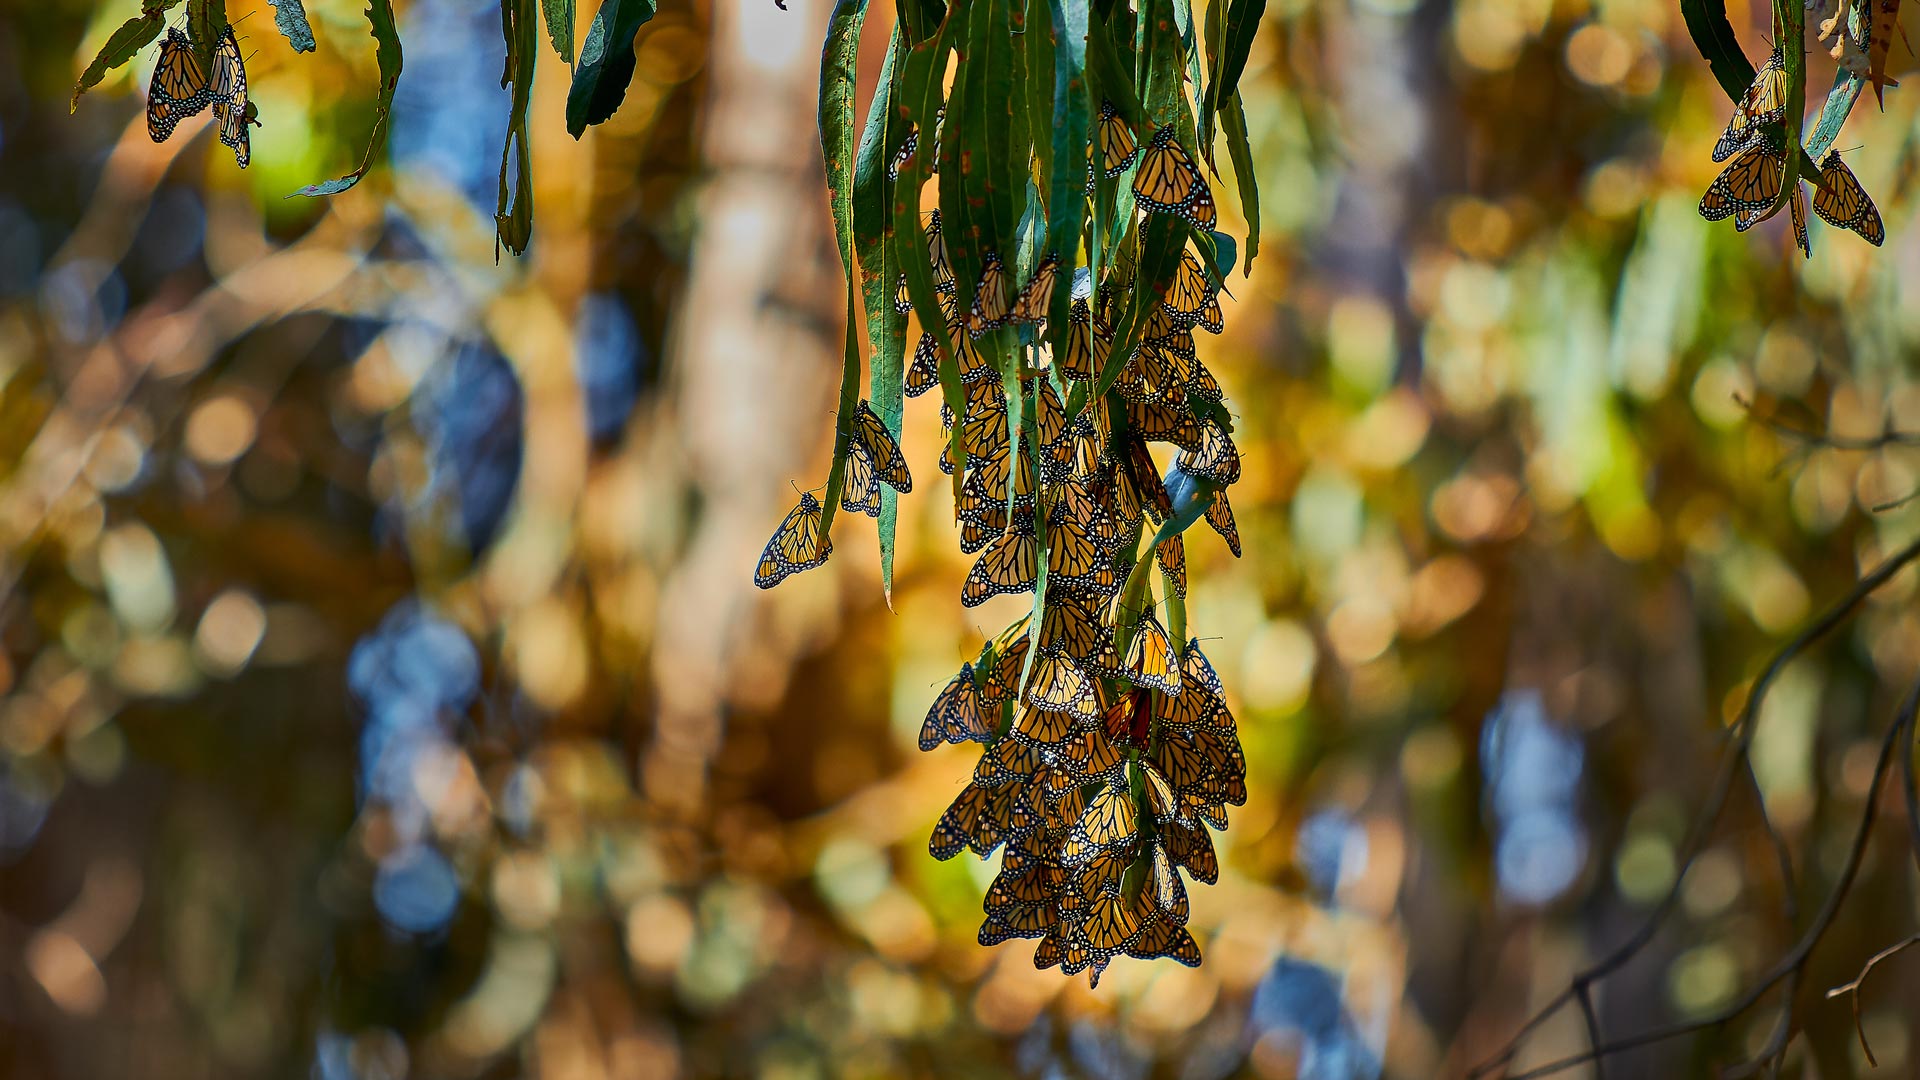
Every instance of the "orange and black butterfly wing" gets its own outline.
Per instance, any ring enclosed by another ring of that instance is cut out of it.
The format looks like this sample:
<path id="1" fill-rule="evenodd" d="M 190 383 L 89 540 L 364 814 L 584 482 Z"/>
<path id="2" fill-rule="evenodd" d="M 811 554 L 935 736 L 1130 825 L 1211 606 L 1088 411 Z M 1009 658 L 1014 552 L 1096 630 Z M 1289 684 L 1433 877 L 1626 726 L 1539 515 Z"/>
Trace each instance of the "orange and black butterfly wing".
<path id="1" fill-rule="evenodd" d="M 810 493 L 805 493 L 796 507 L 787 515 L 766 546 L 756 571 L 755 585 L 763 589 L 770 588 L 791 575 L 826 563 L 831 551 L 831 542 L 819 532 L 823 507 Z"/>
<path id="2" fill-rule="evenodd" d="M 167 37 L 161 44 L 161 51 L 150 84 L 147 108 L 148 131 L 154 143 L 165 141 L 180 121 L 205 109 L 215 100 L 207 73 L 196 60 L 189 38 L 177 28 L 170 28 Z"/>

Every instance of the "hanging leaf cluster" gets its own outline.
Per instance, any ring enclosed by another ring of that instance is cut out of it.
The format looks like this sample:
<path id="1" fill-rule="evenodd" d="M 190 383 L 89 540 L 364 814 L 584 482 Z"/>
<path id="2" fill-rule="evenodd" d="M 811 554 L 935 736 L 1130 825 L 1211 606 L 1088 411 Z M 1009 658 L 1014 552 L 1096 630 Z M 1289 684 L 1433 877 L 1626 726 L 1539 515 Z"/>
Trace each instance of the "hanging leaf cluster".
<path id="1" fill-rule="evenodd" d="M 762 588 L 828 561 L 837 510 L 878 518 L 883 584 L 891 590 L 897 498 L 914 487 L 898 438 L 905 398 L 938 392 L 946 435 L 937 465 L 949 478 L 961 551 L 975 558 L 959 599 L 968 608 L 1003 594 L 1032 595 L 1032 607 L 966 662 L 930 706 L 919 745 L 979 744 L 975 773 L 937 823 L 929 847 L 936 859 L 1003 850 L 1000 873 L 984 896 L 981 943 L 1036 939 L 1035 965 L 1098 975 L 1119 955 L 1200 963 L 1200 948 L 1187 928 L 1186 882 L 1218 880 L 1212 833 L 1246 797 L 1244 756 L 1223 687 L 1187 628 L 1186 530 L 1204 518 L 1238 557 L 1241 548 L 1227 492 L 1242 471 L 1220 385 L 1200 357 L 1194 333 L 1223 331 L 1220 298 L 1240 245 L 1217 229 L 1213 140 L 1224 135 L 1233 162 L 1251 161 L 1238 87 L 1262 3 L 1214 2 L 1198 26 L 1188 0 L 1140 0 L 1138 7 L 1081 0 L 957 0 L 942 11 L 910 0 L 900 9 L 884 68 L 856 148 L 853 71 L 867 5 L 843 0 L 833 14 L 822 67 L 821 136 L 837 236 L 848 277 L 846 342 L 834 456 L 821 499 L 805 492 L 769 541 L 755 577 Z M 1245 164 L 1235 170 L 1246 220 L 1257 223 L 1257 190 Z M 920 329 L 909 353 L 908 316 Z"/>
<path id="2" fill-rule="evenodd" d="M 553 51 L 575 69 L 566 105 L 567 129 L 576 137 L 610 117 L 620 105 L 637 66 L 633 43 L 640 28 L 655 15 L 655 0 L 606 0 L 595 15 L 574 65 L 574 0 L 540 0 L 537 12 L 535 0 L 501 0 L 502 29 L 507 53 L 500 84 L 511 91 L 508 134 L 502 149 L 496 223 L 498 244 L 519 255 L 531 241 L 533 212 L 529 115 L 542 17 Z M 158 107 L 161 122 L 148 124 L 156 142 L 169 138 L 177 121 L 212 104 L 220 122 L 220 139 L 234 148 L 240 168 L 247 164 L 247 127 L 260 123 L 257 107 L 245 99 L 245 73 L 236 48 L 232 62 L 224 65 L 218 50 L 234 37 L 221 0 L 186 0 L 186 30 L 173 29 L 167 40 L 182 43 L 191 63 L 172 61 L 165 41 L 149 95 L 149 118 Z M 384 145 L 404 58 L 392 0 L 368 0 L 365 13 L 374 42 L 379 78 L 373 128 L 359 166 L 344 176 L 298 188 L 293 194 L 314 197 L 335 195 L 354 187 L 370 171 Z M 115 69 L 129 63 L 167 29 L 167 13 L 182 0 L 143 0 L 141 13 L 117 28 L 77 81 L 69 108 L 77 109 L 80 97 Z M 275 25 L 295 53 L 315 51 L 317 44 L 301 0 L 269 0 L 275 10 Z M 238 104 L 226 110 L 211 85 L 227 70 L 239 82 Z M 167 93 L 183 71 L 208 88 L 206 93 Z"/>

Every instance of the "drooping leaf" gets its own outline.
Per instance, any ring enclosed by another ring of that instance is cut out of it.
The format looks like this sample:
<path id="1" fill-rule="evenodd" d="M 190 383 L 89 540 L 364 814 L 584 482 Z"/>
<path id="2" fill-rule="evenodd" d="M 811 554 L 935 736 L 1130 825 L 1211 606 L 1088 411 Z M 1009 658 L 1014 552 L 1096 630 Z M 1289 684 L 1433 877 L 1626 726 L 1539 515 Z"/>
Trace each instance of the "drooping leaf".
<path id="1" fill-rule="evenodd" d="M 575 5 L 574 0 L 543 0 L 544 16 L 550 41 L 555 52 L 565 63 L 572 65 L 574 61 L 574 33 Z"/>
<path id="2" fill-rule="evenodd" d="M 298 189 L 292 194 L 303 196 L 326 196 L 340 193 L 354 186 L 370 169 L 376 153 L 383 147 L 390 118 L 393 100 L 403 65 L 403 54 L 395 22 L 391 0 L 369 0 L 366 14 L 376 46 L 376 58 L 380 74 L 381 84 L 376 98 L 374 126 L 361 164 L 355 171 L 339 178 Z"/>
<path id="3" fill-rule="evenodd" d="M 893 239 L 893 220 L 890 213 L 894 192 L 887 168 L 909 129 L 894 120 L 893 98 L 903 75 L 905 43 L 900 25 L 896 24 L 876 91 L 867 116 L 854 169 L 852 196 L 853 243 L 858 261 L 870 351 L 868 396 L 873 409 L 897 440 L 900 436 L 904 406 L 904 356 L 905 318 L 894 308 L 893 295 L 901 267 Z M 890 485 L 882 485 L 878 525 L 883 593 L 890 606 L 899 494 Z"/>
<path id="4" fill-rule="evenodd" d="M 940 354 L 939 375 L 943 399 L 954 416 L 964 415 L 965 395 L 959 379 L 954 347 L 939 306 L 931 273 L 931 251 L 920 224 L 921 192 L 935 158 L 945 153 L 927 133 L 935 128 L 935 117 L 942 104 L 943 79 L 949 54 L 965 20 L 957 16 L 944 20 L 938 32 L 914 44 L 907 52 L 902 69 L 897 107 L 903 120 L 918 127 L 922 134 L 919 152 L 907 163 L 894 187 L 893 216 L 893 242 L 906 278 L 914 312 L 923 332 L 931 335 Z M 945 451 L 951 461 L 962 461 L 963 425 L 954 424 Z M 951 470 L 951 489 L 957 504 L 960 493 L 963 469 Z"/>
<path id="5" fill-rule="evenodd" d="M 1869 2 L 1873 3 L 1873 15 L 1868 43 L 1869 69 L 1866 79 L 1873 84 L 1879 107 L 1884 111 L 1883 89 L 1887 86 L 1898 86 L 1897 82 L 1887 77 L 1886 70 L 1893 38 L 1899 31 L 1899 18 L 1900 0 L 1859 0 L 1863 4 Z M 1858 29 L 1860 6 L 1853 9 L 1856 38 L 1860 36 Z"/>
<path id="6" fill-rule="evenodd" d="M 1225 9 L 1218 30 L 1220 37 L 1216 52 L 1211 54 L 1211 77 L 1200 100 L 1199 140 L 1203 151 L 1210 159 L 1215 120 L 1229 99 L 1235 96 L 1251 51 L 1251 46 L 1265 12 L 1266 0 L 1216 0 L 1215 6 Z M 1208 44 L 1210 53 L 1215 47 L 1210 35 Z"/>
<path id="7" fill-rule="evenodd" d="M 581 48 L 566 106 L 567 129 L 577 140 L 587 127 L 605 121 L 621 104 L 636 67 L 634 40 L 639 30 L 656 12 L 656 0 L 605 0 L 596 14 Z"/>
<path id="8" fill-rule="evenodd" d="M 831 16 L 822 55 L 820 82 L 819 129 L 833 222 L 846 281 L 844 353 L 832 463 L 826 487 L 820 524 L 820 535 L 827 538 L 844 486 L 852 417 L 857 406 L 861 361 L 855 297 L 856 291 L 852 218 L 852 178 L 854 163 L 853 114 L 859 40 L 868 0 L 838 0 Z M 594 37 L 591 31 L 582 55 L 581 73 L 585 72 Z M 627 39 L 627 75 L 632 75 L 631 37 Z"/>
<path id="9" fill-rule="evenodd" d="M 76 109 L 79 97 L 101 81 L 107 72 L 124 65 L 159 36 L 165 26 L 165 13 L 182 0 L 146 0 L 140 15 L 130 19 L 117 28 L 81 75 L 75 86 L 70 103 L 70 113 Z"/>
<path id="10" fill-rule="evenodd" d="M 516 255 L 524 254 L 531 237 L 533 195 L 531 173 L 531 152 L 528 140 L 527 118 L 538 52 L 538 16 L 534 0 L 502 0 L 501 8 L 507 55 L 502 84 L 513 89 L 507 136 L 502 151 L 496 212 L 496 261 L 500 245 Z"/>
<path id="11" fill-rule="evenodd" d="M 1226 137 L 1228 153 L 1234 172 L 1243 215 L 1247 222 L 1246 251 L 1243 273 L 1250 277 L 1252 264 L 1259 250 L 1261 228 L 1260 205 L 1257 176 L 1253 164 L 1245 114 L 1240 94 L 1235 94 L 1223 102 L 1218 114 L 1221 130 Z"/>
<path id="12" fill-rule="evenodd" d="M 301 0 L 267 0 L 275 9 L 275 25 L 296 52 L 316 51 L 316 42 Z"/>

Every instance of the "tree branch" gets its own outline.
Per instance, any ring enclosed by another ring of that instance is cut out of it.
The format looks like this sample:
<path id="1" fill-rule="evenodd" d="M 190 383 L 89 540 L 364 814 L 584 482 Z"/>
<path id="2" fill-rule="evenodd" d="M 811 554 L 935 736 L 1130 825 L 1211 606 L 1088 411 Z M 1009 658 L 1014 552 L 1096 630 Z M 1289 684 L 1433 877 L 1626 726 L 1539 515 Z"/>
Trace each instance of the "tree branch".
<path id="1" fill-rule="evenodd" d="M 1677 902 L 1686 877 L 1713 833 L 1736 776 L 1746 768 L 1759 710 L 1773 681 L 1801 653 L 1848 620 L 1867 597 L 1920 555 L 1920 540 L 1915 540 L 1878 565 L 1775 654 L 1758 677 L 1731 729 L 1732 741 L 1683 846 L 1684 857 L 1670 887 L 1631 936 L 1602 959 L 1576 975 L 1567 988 L 1530 1016 L 1501 1049 L 1468 1072 L 1471 1079 L 1505 1072 L 1527 1037 L 1571 1002 L 1584 1000 L 1591 985 L 1616 971 L 1650 943 Z M 1824 908 L 1808 935 L 1773 972 L 1721 1018 L 1674 1025 L 1592 1047 L 1586 1052 L 1527 1072 L 1514 1080 L 1551 1074 L 1614 1053 L 1715 1026 L 1751 1007 L 1772 985 L 1799 968 L 1832 914 Z M 1920 686 L 1915 687 L 1888 734 L 1872 788 L 1876 793 L 1890 760 L 1894 736 L 1908 724 Z M 1827 907 L 1836 908 L 1857 867 L 1858 851 Z M 1856 846 L 1862 845 L 1873 815 L 1870 798 Z M 1920 810 L 1912 810 L 1913 827 L 1920 837 Z M 1783 869 L 1791 874 L 1790 861 L 1783 860 Z M 1788 893 L 1792 891 L 1791 875 L 1785 882 Z"/>

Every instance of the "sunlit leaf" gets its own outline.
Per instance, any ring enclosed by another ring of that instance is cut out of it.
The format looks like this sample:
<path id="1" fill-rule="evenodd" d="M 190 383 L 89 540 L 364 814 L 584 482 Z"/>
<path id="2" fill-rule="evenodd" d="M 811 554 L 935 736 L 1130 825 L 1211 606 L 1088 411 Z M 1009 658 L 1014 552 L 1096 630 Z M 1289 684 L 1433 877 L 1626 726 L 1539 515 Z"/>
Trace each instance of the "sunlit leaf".
<path id="1" fill-rule="evenodd" d="M 82 74 L 75 86 L 70 103 L 70 112 L 76 109 L 79 97 L 101 81 L 107 72 L 124 65 L 158 37 L 165 27 L 165 13 L 182 0 L 145 0 L 141 14 L 124 23 L 114 32 Z"/>

